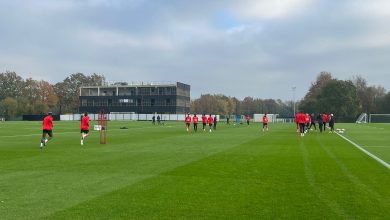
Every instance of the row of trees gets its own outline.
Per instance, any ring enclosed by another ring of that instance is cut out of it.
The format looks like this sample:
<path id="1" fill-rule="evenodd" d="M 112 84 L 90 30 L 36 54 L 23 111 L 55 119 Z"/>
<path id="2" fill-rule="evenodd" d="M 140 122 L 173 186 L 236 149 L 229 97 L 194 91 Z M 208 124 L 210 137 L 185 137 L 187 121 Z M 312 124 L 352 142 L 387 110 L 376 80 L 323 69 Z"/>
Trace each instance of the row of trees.
<path id="1" fill-rule="evenodd" d="M 237 98 L 233 97 L 228 97 L 224 95 L 216 95 L 204 94 L 206 95 L 201 95 L 201 97 L 192 101 L 191 106 L 191 112 L 208 113 L 214 114 L 231 115 L 233 114 L 250 115 L 263 112 L 266 113 L 276 113 L 283 117 L 291 117 L 292 115 L 293 102 L 284 102 L 280 99 L 276 100 L 272 99 L 261 99 L 250 97 L 246 97 L 242 100 L 238 100 Z"/>
<path id="2" fill-rule="evenodd" d="M 60 82 L 53 85 L 46 81 L 42 80 L 38 81 L 31 78 L 24 79 L 14 72 L 6 72 L 0 74 L 0 115 L 5 115 L 9 117 L 14 117 L 18 115 L 29 114 L 40 114 L 49 111 L 60 113 L 65 112 L 77 112 L 79 104 L 78 95 L 80 85 L 101 85 L 105 80 L 104 75 L 94 74 L 88 76 L 81 73 L 76 73 L 71 75 Z"/>
<path id="3" fill-rule="evenodd" d="M 362 112 L 371 113 L 390 113 L 390 92 L 386 94 L 386 90 L 381 86 L 368 86 L 367 81 L 360 76 L 356 76 L 349 80 L 339 80 L 333 77 L 331 73 L 327 72 L 321 72 L 318 76 L 316 80 L 311 86 L 308 92 L 300 103 L 299 106 L 300 110 L 311 113 L 319 113 L 324 112 L 333 113 L 338 117 L 352 120 L 357 118 L 355 117 Z"/>
<path id="4" fill-rule="evenodd" d="M 71 74 L 62 81 L 55 84 L 51 84 L 43 80 L 38 81 L 31 78 L 24 79 L 15 73 L 16 72 L 6 72 L 0 74 L 0 115 L 6 115 L 11 117 L 24 114 L 39 114 L 44 112 L 51 111 L 58 113 L 71 113 L 78 112 L 79 102 L 79 88 L 83 85 L 95 86 L 105 84 L 105 79 L 104 75 L 95 74 L 87 75 L 80 73 Z M 360 76 L 356 76 L 349 80 L 339 80 L 333 77 L 331 73 L 327 72 L 321 72 L 303 99 L 295 104 L 299 110 L 311 113 L 319 113 L 324 111 L 334 113 L 337 117 L 346 118 L 354 118 L 362 112 L 371 113 L 390 113 L 390 93 L 380 86 L 369 86 L 366 80 Z M 248 97 L 240 100 L 235 97 L 228 97 L 221 94 L 217 95 L 205 94 L 191 102 L 191 112 L 207 113 L 227 115 L 236 114 L 251 115 L 255 113 L 274 113 L 278 114 L 282 117 L 293 117 L 293 109 L 294 103 L 291 101 L 286 101 L 270 99 L 263 99 Z"/>
<path id="5" fill-rule="evenodd" d="M 295 103 L 297 110 L 309 113 L 319 113 L 326 112 L 335 114 L 339 119 L 350 120 L 356 119 L 357 115 L 363 112 L 370 113 L 390 113 L 390 92 L 386 93 L 386 90 L 381 86 L 369 86 L 366 80 L 360 76 L 356 76 L 349 80 L 339 80 L 333 77 L 331 73 L 327 72 L 321 72 L 317 77 L 316 81 L 312 83 L 311 87 L 303 99 Z M 233 97 L 229 97 L 222 95 L 214 95 L 206 94 L 197 99 L 193 100 L 191 106 L 191 112 L 219 113 L 224 115 L 233 114 L 238 114 L 251 115 L 255 113 L 273 113 L 278 114 L 282 117 L 293 117 L 294 113 L 293 101 L 286 101 L 270 99 L 260 99 L 251 97 L 247 97 L 242 100 Z"/>

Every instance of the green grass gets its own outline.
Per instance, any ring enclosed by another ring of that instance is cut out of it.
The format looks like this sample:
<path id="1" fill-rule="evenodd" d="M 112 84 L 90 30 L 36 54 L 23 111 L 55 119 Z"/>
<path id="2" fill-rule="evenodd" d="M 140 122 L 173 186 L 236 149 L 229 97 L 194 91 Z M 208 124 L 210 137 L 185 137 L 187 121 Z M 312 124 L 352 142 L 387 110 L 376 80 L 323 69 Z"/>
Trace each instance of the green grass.
<path id="1" fill-rule="evenodd" d="M 314 132 L 302 138 L 298 137 L 293 124 L 271 124 L 269 132 L 261 132 L 259 124 L 237 127 L 220 124 L 216 132 L 185 133 L 184 123 L 169 123 L 164 126 L 154 126 L 147 122 L 109 122 L 107 145 L 99 145 L 99 135 L 94 131 L 87 139 L 84 146 L 80 146 L 78 122 L 55 122 L 54 137 L 43 151 L 39 150 L 41 122 L 8 122 L 0 124 L 0 219 L 281 219 L 387 219 L 390 215 L 390 170 L 334 134 Z M 351 124 L 336 124 L 347 129 L 345 136 L 390 163 L 390 126 L 386 124 L 359 125 Z M 121 130 L 122 125 L 130 128 Z"/>

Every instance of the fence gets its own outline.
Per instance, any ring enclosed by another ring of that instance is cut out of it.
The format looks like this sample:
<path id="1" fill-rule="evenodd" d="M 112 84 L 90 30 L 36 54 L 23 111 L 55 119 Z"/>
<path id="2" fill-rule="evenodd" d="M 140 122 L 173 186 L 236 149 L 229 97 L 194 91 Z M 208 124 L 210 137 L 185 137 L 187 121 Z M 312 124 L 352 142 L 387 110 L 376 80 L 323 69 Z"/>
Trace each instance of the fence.
<path id="1" fill-rule="evenodd" d="M 184 121 L 186 115 L 184 114 L 148 114 L 126 113 L 109 113 L 108 116 L 110 121 L 120 121 L 124 120 L 143 121 L 151 121 L 153 116 L 155 116 L 156 121 L 159 115 L 160 116 L 160 120 L 165 121 Z M 66 115 L 61 115 L 60 118 L 61 121 L 74 121 L 81 120 L 81 118 L 82 114 L 70 114 Z M 98 114 L 89 114 L 90 120 L 98 120 Z M 215 115 L 217 116 L 217 120 L 219 120 L 219 115 Z M 201 114 L 197 115 L 201 117 Z"/>

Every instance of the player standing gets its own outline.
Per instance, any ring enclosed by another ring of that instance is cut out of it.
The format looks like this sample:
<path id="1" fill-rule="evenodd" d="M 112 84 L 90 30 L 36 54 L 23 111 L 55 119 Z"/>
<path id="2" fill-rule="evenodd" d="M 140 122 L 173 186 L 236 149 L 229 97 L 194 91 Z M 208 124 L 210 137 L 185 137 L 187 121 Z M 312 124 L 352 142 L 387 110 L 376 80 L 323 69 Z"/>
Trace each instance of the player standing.
<path id="1" fill-rule="evenodd" d="M 305 132 L 306 134 L 309 130 L 309 127 L 311 123 L 311 118 L 309 114 L 307 113 L 306 112 L 305 119 Z"/>
<path id="2" fill-rule="evenodd" d="M 84 116 L 81 121 L 81 145 L 85 144 L 84 143 L 84 139 L 89 135 L 89 124 L 90 120 L 87 112 L 86 114 L 85 112 Z"/>
<path id="3" fill-rule="evenodd" d="M 217 118 L 217 117 L 215 114 L 213 121 L 213 129 L 216 130 L 217 126 L 217 121 L 218 123 Z"/>
<path id="4" fill-rule="evenodd" d="M 326 124 L 328 120 L 328 117 L 325 111 L 322 116 L 323 120 L 323 130 L 326 131 Z"/>
<path id="5" fill-rule="evenodd" d="M 330 133 L 334 132 L 334 126 L 335 122 L 333 114 L 330 114 L 328 117 L 329 120 L 328 121 L 330 129 Z"/>
<path id="6" fill-rule="evenodd" d="M 198 118 L 196 114 L 195 113 L 192 119 L 193 123 L 194 131 L 197 132 L 198 122 L 199 122 Z"/>
<path id="7" fill-rule="evenodd" d="M 204 132 L 206 127 L 207 121 L 207 116 L 206 118 L 205 114 L 202 115 L 203 130 Z"/>
<path id="8" fill-rule="evenodd" d="M 323 129 L 323 119 L 321 114 L 320 113 L 317 117 L 317 121 L 319 126 L 320 133 L 322 133 Z"/>
<path id="9" fill-rule="evenodd" d="M 268 119 L 267 114 L 264 114 L 263 119 L 263 133 L 266 127 L 267 132 L 268 130 Z"/>
<path id="10" fill-rule="evenodd" d="M 40 147 L 42 150 L 45 145 L 46 147 L 46 143 L 53 138 L 53 134 L 52 131 L 53 127 L 53 123 L 52 112 L 48 112 L 47 116 L 43 119 L 43 130 Z M 48 137 L 50 138 L 46 139 L 46 135 L 50 136 Z"/>
<path id="11" fill-rule="evenodd" d="M 305 133 L 305 129 L 306 115 L 304 113 L 300 112 L 298 114 L 298 121 L 300 129 L 300 135 L 303 137 Z"/>
<path id="12" fill-rule="evenodd" d="M 312 130 L 312 129 L 313 124 L 316 131 L 316 129 L 315 116 L 313 112 L 310 117 L 311 117 L 311 123 L 309 129 Z"/>
<path id="13" fill-rule="evenodd" d="M 188 133 L 189 131 L 189 130 L 191 122 L 191 117 L 189 113 L 185 118 L 186 129 Z"/>
<path id="14" fill-rule="evenodd" d="M 247 125 L 251 124 L 250 123 L 250 116 L 248 115 L 247 114 L 246 119 Z"/>
<path id="15" fill-rule="evenodd" d="M 160 125 L 161 119 L 159 114 L 157 117 L 157 121 L 158 125 Z"/>
<path id="16" fill-rule="evenodd" d="M 296 124 L 297 132 L 301 131 L 300 130 L 299 123 L 298 117 L 299 119 L 299 111 L 295 116 L 294 120 Z"/>
<path id="17" fill-rule="evenodd" d="M 207 119 L 209 126 L 209 132 L 212 132 L 212 128 L 213 126 L 214 120 L 211 114 L 210 114 L 208 118 Z"/>

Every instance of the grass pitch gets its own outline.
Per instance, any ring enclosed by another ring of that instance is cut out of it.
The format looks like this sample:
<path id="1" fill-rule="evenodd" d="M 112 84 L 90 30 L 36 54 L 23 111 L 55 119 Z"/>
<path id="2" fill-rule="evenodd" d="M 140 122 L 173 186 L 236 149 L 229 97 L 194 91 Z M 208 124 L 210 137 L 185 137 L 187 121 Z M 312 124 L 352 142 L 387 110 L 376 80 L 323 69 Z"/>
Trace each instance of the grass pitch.
<path id="1" fill-rule="evenodd" d="M 184 123 L 170 122 L 163 126 L 154 126 L 148 122 L 109 122 L 107 145 L 99 145 L 99 134 L 93 131 L 86 140 L 84 146 L 80 146 L 79 122 L 55 122 L 54 137 L 43 151 L 39 150 L 41 122 L 8 122 L 0 124 L 0 219 L 264 219 L 325 219 L 387 219 L 390 215 L 390 170 L 357 149 L 335 134 L 313 132 L 303 138 L 298 137 L 293 124 L 270 124 L 270 132 L 261 132 L 259 124 L 245 125 L 239 127 L 220 123 L 217 130 L 211 133 L 200 130 L 196 133 L 186 133 Z M 371 125 L 335 124 L 346 129 L 345 136 L 390 164 L 390 126 L 386 124 Z M 130 129 L 118 129 L 125 126 Z"/>

